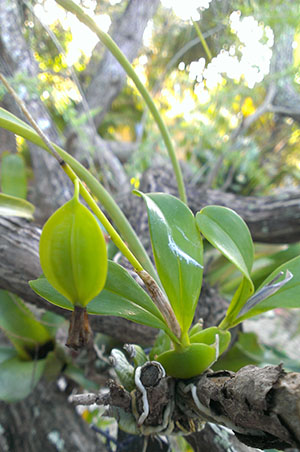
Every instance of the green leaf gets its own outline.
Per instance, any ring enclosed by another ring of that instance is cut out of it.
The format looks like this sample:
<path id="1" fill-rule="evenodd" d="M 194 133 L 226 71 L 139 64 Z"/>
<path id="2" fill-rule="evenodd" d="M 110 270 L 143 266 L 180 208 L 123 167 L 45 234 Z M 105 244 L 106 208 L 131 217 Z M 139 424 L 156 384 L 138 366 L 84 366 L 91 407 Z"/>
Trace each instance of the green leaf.
<path id="1" fill-rule="evenodd" d="M 6 194 L 0 193 L 0 216 L 14 216 L 23 217 L 31 220 L 33 219 L 33 215 L 35 208 L 32 204 L 27 201 L 23 199 L 12 196 Z"/>
<path id="2" fill-rule="evenodd" d="M 11 341 L 17 350 L 20 357 L 24 359 L 29 359 L 39 345 L 43 345 L 52 339 L 52 337 L 47 330 L 34 316 L 22 301 L 16 295 L 0 289 L 0 327 Z"/>
<path id="3" fill-rule="evenodd" d="M 27 185 L 26 170 L 24 160 L 21 155 L 6 152 L 2 154 L 1 165 L 1 188 L 3 193 L 20 198 L 26 199 L 27 191 Z"/>
<path id="4" fill-rule="evenodd" d="M 190 336 L 190 343 L 203 343 L 209 345 L 213 345 L 216 341 L 216 337 L 218 334 L 219 348 L 219 356 L 228 348 L 231 339 L 231 335 L 229 331 L 222 330 L 217 327 L 212 327 L 203 329 Z"/>
<path id="5" fill-rule="evenodd" d="M 47 280 L 43 274 L 38 279 L 29 281 L 29 284 L 33 291 L 51 303 L 64 309 L 73 311 L 74 307 L 70 301 L 56 290 Z"/>
<path id="6" fill-rule="evenodd" d="M 5 346 L 1 346 L 3 347 L 0 347 L 0 364 L 5 361 L 12 358 L 16 357 L 17 354 L 15 348 Z"/>
<path id="7" fill-rule="evenodd" d="M 285 279 L 287 270 L 294 276 L 276 292 L 256 305 L 246 313 L 237 319 L 239 324 L 244 320 L 272 309 L 281 308 L 300 308 L 300 299 L 299 295 L 300 291 L 300 255 L 282 265 L 271 273 L 267 279 L 260 286 L 257 291 L 258 292 L 267 285 L 281 272 L 283 273 L 278 280 L 279 282 Z"/>
<path id="8" fill-rule="evenodd" d="M 84 388 L 90 391 L 96 391 L 100 388 L 99 387 L 96 383 L 90 380 L 84 375 L 84 371 L 78 367 L 71 364 L 70 364 L 68 365 L 67 365 L 64 371 L 64 375 L 71 379 Z"/>
<path id="9" fill-rule="evenodd" d="M 30 361 L 23 361 L 17 357 L 5 361 L 0 364 L 0 400 L 7 402 L 15 402 L 26 398 L 34 388 L 42 376 L 44 369 L 46 360 Z"/>
<path id="10" fill-rule="evenodd" d="M 257 305 L 274 294 L 282 287 L 290 281 L 294 277 L 287 269 L 286 273 L 285 278 L 279 282 L 277 282 L 282 276 L 283 272 L 280 272 L 273 280 L 258 291 L 251 297 L 247 301 L 239 313 L 239 317 L 243 315 L 252 309 Z"/>
<path id="11" fill-rule="evenodd" d="M 241 217 L 231 209 L 220 206 L 207 206 L 197 213 L 196 218 L 196 222 L 199 229 L 206 239 L 226 257 L 231 262 L 235 265 L 248 280 L 252 283 L 250 276 L 251 269 L 253 264 L 254 250 L 252 239 L 248 227 Z"/>
<path id="12" fill-rule="evenodd" d="M 182 330 L 183 334 L 188 330 L 192 321 L 201 289 L 203 268 L 203 249 L 201 237 L 196 227 L 194 216 L 185 204 L 173 196 L 161 193 L 145 194 L 139 192 L 135 192 L 143 197 L 147 206 L 151 239 L 155 261 L 159 277 L 171 304 Z"/>
<path id="13" fill-rule="evenodd" d="M 264 351 L 258 341 L 257 335 L 252 332 L 247 333 L 239 333 L 238 339 L 230 350 L 225 354 L 213 365 L 213 370 L 220 370 L 225 369 L 233 371 L 237 371 L 241 368 L 245 366 L 250 364 L 257 365 L 264 362 Z"/>
<path id="14" fill-rule="evenodd" d="M 132 321 L 164 330 L 171 334 L 160 312 L 146 292 L 140 287 L 123 267 L 109 260 L 108 265 L 108 273 L 106 283 L 102 292 L 93 299 L 87 306 L 87 313 L 97 315 L 109 315 L 122 317 Z M 32 289 L 41 296 L 53 304 L 69 310 L 73 310 L 73 305 L 62 295 L 53 288 L 44 276 L 29 282 Z"/>
<path id="15" fill-rule="evenodd" d="M 251 295 L 254 291 L 254 286 L 250 276 L 253 263 L 254 253 L 254 248 L 252 239 L 248 228 L 246 224 L 240 216 L 232 210 L 221 206 L 207 206 L 197 213 L 196 218 L 197 226 L 206 239 L 226 257 L 231 262 L 237 267 L 244 277 L 233 297 L 229 306 L 223 326 L 226 327 L 231 326 L 233 320 L 240 310 L 244 303 Z"/>

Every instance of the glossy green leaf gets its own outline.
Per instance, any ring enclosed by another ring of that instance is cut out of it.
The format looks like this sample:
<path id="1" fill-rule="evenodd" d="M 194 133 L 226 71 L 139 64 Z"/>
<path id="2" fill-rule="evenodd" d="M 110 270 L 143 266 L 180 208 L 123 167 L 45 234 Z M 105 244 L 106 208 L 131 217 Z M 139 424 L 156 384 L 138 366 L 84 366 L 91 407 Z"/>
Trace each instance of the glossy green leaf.
<path id="1" fill-rule="evenodd" d="M 192 321 L 199 296 L 202 283 L 203 263 L 203 248 L 201 238 L 196 226 L 193 214 L 183 202 L 171 195 L 162 193 L 144 194 L 136 192 L 142 196 L 146 203 L 153 251 L 158 274 L 167 295 L 184 334 L 188 329 Z"/>
<path id="2" fill-rule="evenodd" d="M 1 163 L 1 189 L 3 193 L 20 198 L 26 199 L 27 191 L 27 186 L 26 169 L 24 160 L 21 155 L 6 152 L 2 154 Z"/>
<path id="3" fill-rule="evenodd" d="M 196 222 L 199 229 L 206 239 L 226 257 L 229 261 L 233 263 L 252 284 L 250 274 L 253 262 L 254 250 L 252 239 L 248 227 L 241 217 L 232 210 L 221 206 L 207 206 L 197 213 L 196 218 Z"/>
<path id="4" fill-rule="evenodd" d="M 24 359 L 30 359 L 39 345 L 43 345 L 52 339 L 52 337 L 45 327 L 38 321 L 22 301 L 15 295 L 2 289 L 0 292 L 0 327 L 11 341 L 17 350 L 19 355 Z"/>
<path id="5" fill-rule="evenodd" d="M 161 314 L 148 295 L 134 280 L 124 268 L 110 260 L 108 263 L 108 273 L 106 283 L 102 292 L 91 301 L 87 306 L 87 313 L 97 315 L 109 315 L 122 317 L 132 321 L 168 331 L 171 334 L 168 329 Z M 39 279 L 29 282 L 32 289 L 41 296 L 50 302 L 65 309 L 73 310 L 73 305 L 62 295 L 53 288 L 46 278 L 42 276 Z"/>
<path id="6" fill-rule="evenodd" d="M 23 199 L 12 196 L 6 194 L 0 193 L 0 216 L 14 216 L 26 218 L 30 220 L 33 220 L 33 215 L 35 208 L 32 204 L 27 201 Z"/>
<path id="7" fill-rule="evenodd" d="M 30 361 L 23 361 L 17 357 L 5 361 L 0 364 L 0 400 L 7 402 L 16 402 L 25 398 L 30 394 L 42 376 L 44 369 L 46 360 Z"/>
<path id="8" fill-rule="evenodd" d="M 257 291 L 258 292 L 269 283 L 281 272 L 283 272 L 278 281 L 283 280 L 286 276 L 287 269 L 293 276 L 288 282 L 275 293 L 263 300 L 238 319 L 239 322 L 272 309 L 281 308 L 300 308 L 300 255 L 282 265 L 271 273 L 267 279 L 260 286 Z"/>
<path id="9" fill-rule="evenodd" d="M 42 270 L 51 285 L 69 300 L 72 304 L 84 307 L 101 291 L 104 286 L 107 274 L 107 253 L 105 240 L 99 224 L 93 215 L 79 200 L 79 187 L 77 182 L 73 198 L 57 210 L 48 220 L 44 226 L 41 234 L 39 250 Z"/>
<path id="10" fill-rule="evenodd" d="M 266 252 L 263 247 L 263 249 L 260 256 L 255 260 L 253 270 L 251 276 L 255 286 L 257 288 L 263 284 L 264 280 L 274 271 L 281 265 L 290 260 L 300 255 L 300 243 L 295 243 L 284 247 L 285 248 L 279 251 L 271 253 L 269 252 L 266 256 Z M 273 244 L 272 248 L 276 248 Z M 260 245 L 261 248 L 264 245 Z M 278 250 L 279 246 L 278 244 L 277 248 Z M 267 248 L 267 245 L 264 246 Z"/>
<path id="11" fill-rule="evenodd" d="M 226 257 L 231 262 L 236 266 L 243 275 L 243 279 L 235 293 L 230 303 L 224 323 L 222 323 L 222 327 L 230 327 L 234 319 L 247 299 L 251 296 L 254 291 L 254 286 L 250 276 L 253 263 L 254 253 L 254 249 L 253 242 L 248 227 L 242 218 L 232 210 L 221 206 L 207 206 L 197 213 L 196 218 L 197 226 L 206 239 Z"/>

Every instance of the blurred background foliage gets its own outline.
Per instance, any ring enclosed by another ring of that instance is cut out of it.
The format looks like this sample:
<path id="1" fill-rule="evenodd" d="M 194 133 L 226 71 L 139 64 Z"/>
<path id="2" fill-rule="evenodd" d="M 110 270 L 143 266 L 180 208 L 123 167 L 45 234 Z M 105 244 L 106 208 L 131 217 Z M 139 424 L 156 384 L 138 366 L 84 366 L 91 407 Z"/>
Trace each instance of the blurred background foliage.
<path id="1" fill-rule="evenodd" d="M 146 30 L 139 57 L 134 62 L 135 68 L 153 95 L 169 126 L 180 158 L 189 162 L 195 174 L 195 181 L 208 182 L 211 187 L 246 195 L 266 194 L 278 187 L 296 185 L 300 178 L 299 146 L 300 134 L 299 124 L 290 118 L 277 117 L 274 113 L 266 112 L 258 117 L 246 131 L 233 137 L 246 118 L 254 113 L 264 100 L 270 82 L 287 75 L 269 72 L 275 33 L 282 33 L 288 26 L 294 29 L 294 63 L 285 68 L 298 93 L 300 80 L 299 69 L 300 54 L 299 21 L 299 3 L 294 1 L 285 6 L 279 1 L 268 2 L 259 0 L 202 2 L 203 6 L 194 11 L 196 21 L 200 27 L 213 58 L 210 62 L 188 15 L 188 7 L 179 9 L 181 4 L 165 0 Z M 76 121 L 76 107 L 90 81 L 89 66 L 90 56 L 100 59 L 104 49 L 97 46 L 95 52 L 88 34 L 82 40 L 80 50 L 78 34 L 82 31 L 70 20 L 66 20 L 62 12 L 58 15 L 53 12 L 53 3 L 49 0 L 25 2 L 24 11 L 24 23 L 26 34 L 40 67 L 38 88 L 41 97 L 51 112 L 53 118 L 61 132 L 71 122 Z M 132 83 L 129 79 L 99 127 L 99 132 L 104 139 L 132 142 L 138 141 L 139 145 L 126 166 L 130 176 L 139 177 L 149 164 L 153 152 L 165 153 L 159 134 Z M 127 6 L 125 1 L 106 1 L 99 2 L 87 1 L 81 2 L 100 16 L 99 22 L 107 29 L 114 19 Z M 218 158 L 223 161 L 216 174 L 212 177 Z M 74 80 L 74 72 L 79 80 Z"/>

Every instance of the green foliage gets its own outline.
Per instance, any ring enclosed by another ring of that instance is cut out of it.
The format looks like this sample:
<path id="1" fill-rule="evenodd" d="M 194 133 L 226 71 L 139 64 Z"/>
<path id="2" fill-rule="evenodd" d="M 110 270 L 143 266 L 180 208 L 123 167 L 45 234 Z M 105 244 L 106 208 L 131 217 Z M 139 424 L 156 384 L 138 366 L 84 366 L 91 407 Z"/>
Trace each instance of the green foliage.
<path id="1" fill-rule="evenodd" d="M 283 351 L 278 348 L 280 347 L 271 346 L 260 343 L 259 339 L 254 332 L 239 332 L 237 340 L 227 353 L 220 357 L 220 358 L 213 366 L 213 370 L 217 370 L 228 369 L 236 372 L 243 367 L 250 364 L 255 365 L 262 366 L 271 364 L 276 365 L 280 362 L 282 362 L 286 371 L 299 372 L 300 368 L 299 363 L 291 358 Z"/>
<path id="2" fill-rule="evenodd" d="M 292 278 L 277 291 L 263 300 L 257 305 L 255 305 L 237 319 L 241 322 L 246 319 L 270 310 L 281 307 L 290 308 L 294 308 L 299 307 L 300 272 L 300 255 L 282 265 L 270 274 L 266 280 L 261 285 L 256 292 L 257 294 L 264 289 L 278 274 L 283 273 L 277 281 L 282 281 L 284 278 L 287 270 L 293 275 Z"/>
<path id="3" fill-rule="evenodd" d="M 193 343 L 188 347 L 180 351 L 172 350 L 167 351 L 161 354 L 156 358 L 164 367 L 168 375 L 178 378 L 190 378 L 199 375 L 209 368 L 216 359 L 217 356 L 215 347 L 200 343 Z"/>
<path id="4" fill-rule="evenodd" d="M 216 248 L 230 261 L 238 268 L 247 280 L 251 281 L 250 275 L 253 262 L 254 249 L 252 239 L 248 227 L 241 217 L 232 210 L 221 206 L 209 206 L 202 209 L 196 216 L 196 220 L 198 228 L 208 241 Z"/>

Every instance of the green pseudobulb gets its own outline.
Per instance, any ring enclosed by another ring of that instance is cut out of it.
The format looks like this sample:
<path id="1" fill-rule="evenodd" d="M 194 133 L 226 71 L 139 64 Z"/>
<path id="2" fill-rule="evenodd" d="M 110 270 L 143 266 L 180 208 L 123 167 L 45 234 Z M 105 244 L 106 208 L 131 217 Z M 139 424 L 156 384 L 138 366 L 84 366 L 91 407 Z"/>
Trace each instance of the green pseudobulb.
<path id="1" fill-rule="evenodd" d="M 190 337 L 191 344 L 182 350 L 169 350 L 157 356 L 156 360 L 160 362 L 166 370 L 167 374 L 176 378 L 180 378 L 184 379 L 193 377 L 199 375 L 209 368 L 228 347 L 230 342 L 230 332 L 222 330 L 216 327 L 212 327 L 197 332 Z"/>
<path id="2" fill-rule="evenodd" d="M 45 276 L 53 287 L 63 295 L 74 305 L 84 307 L 103 289 L 106 280 L 108 263 L 105 239 L 98 223 L 92 214 L 79 200 L 78 182 L 75 190 L 74 197 L 55 212 L 44 225 L 40 240 L 40 263 Z"/>

